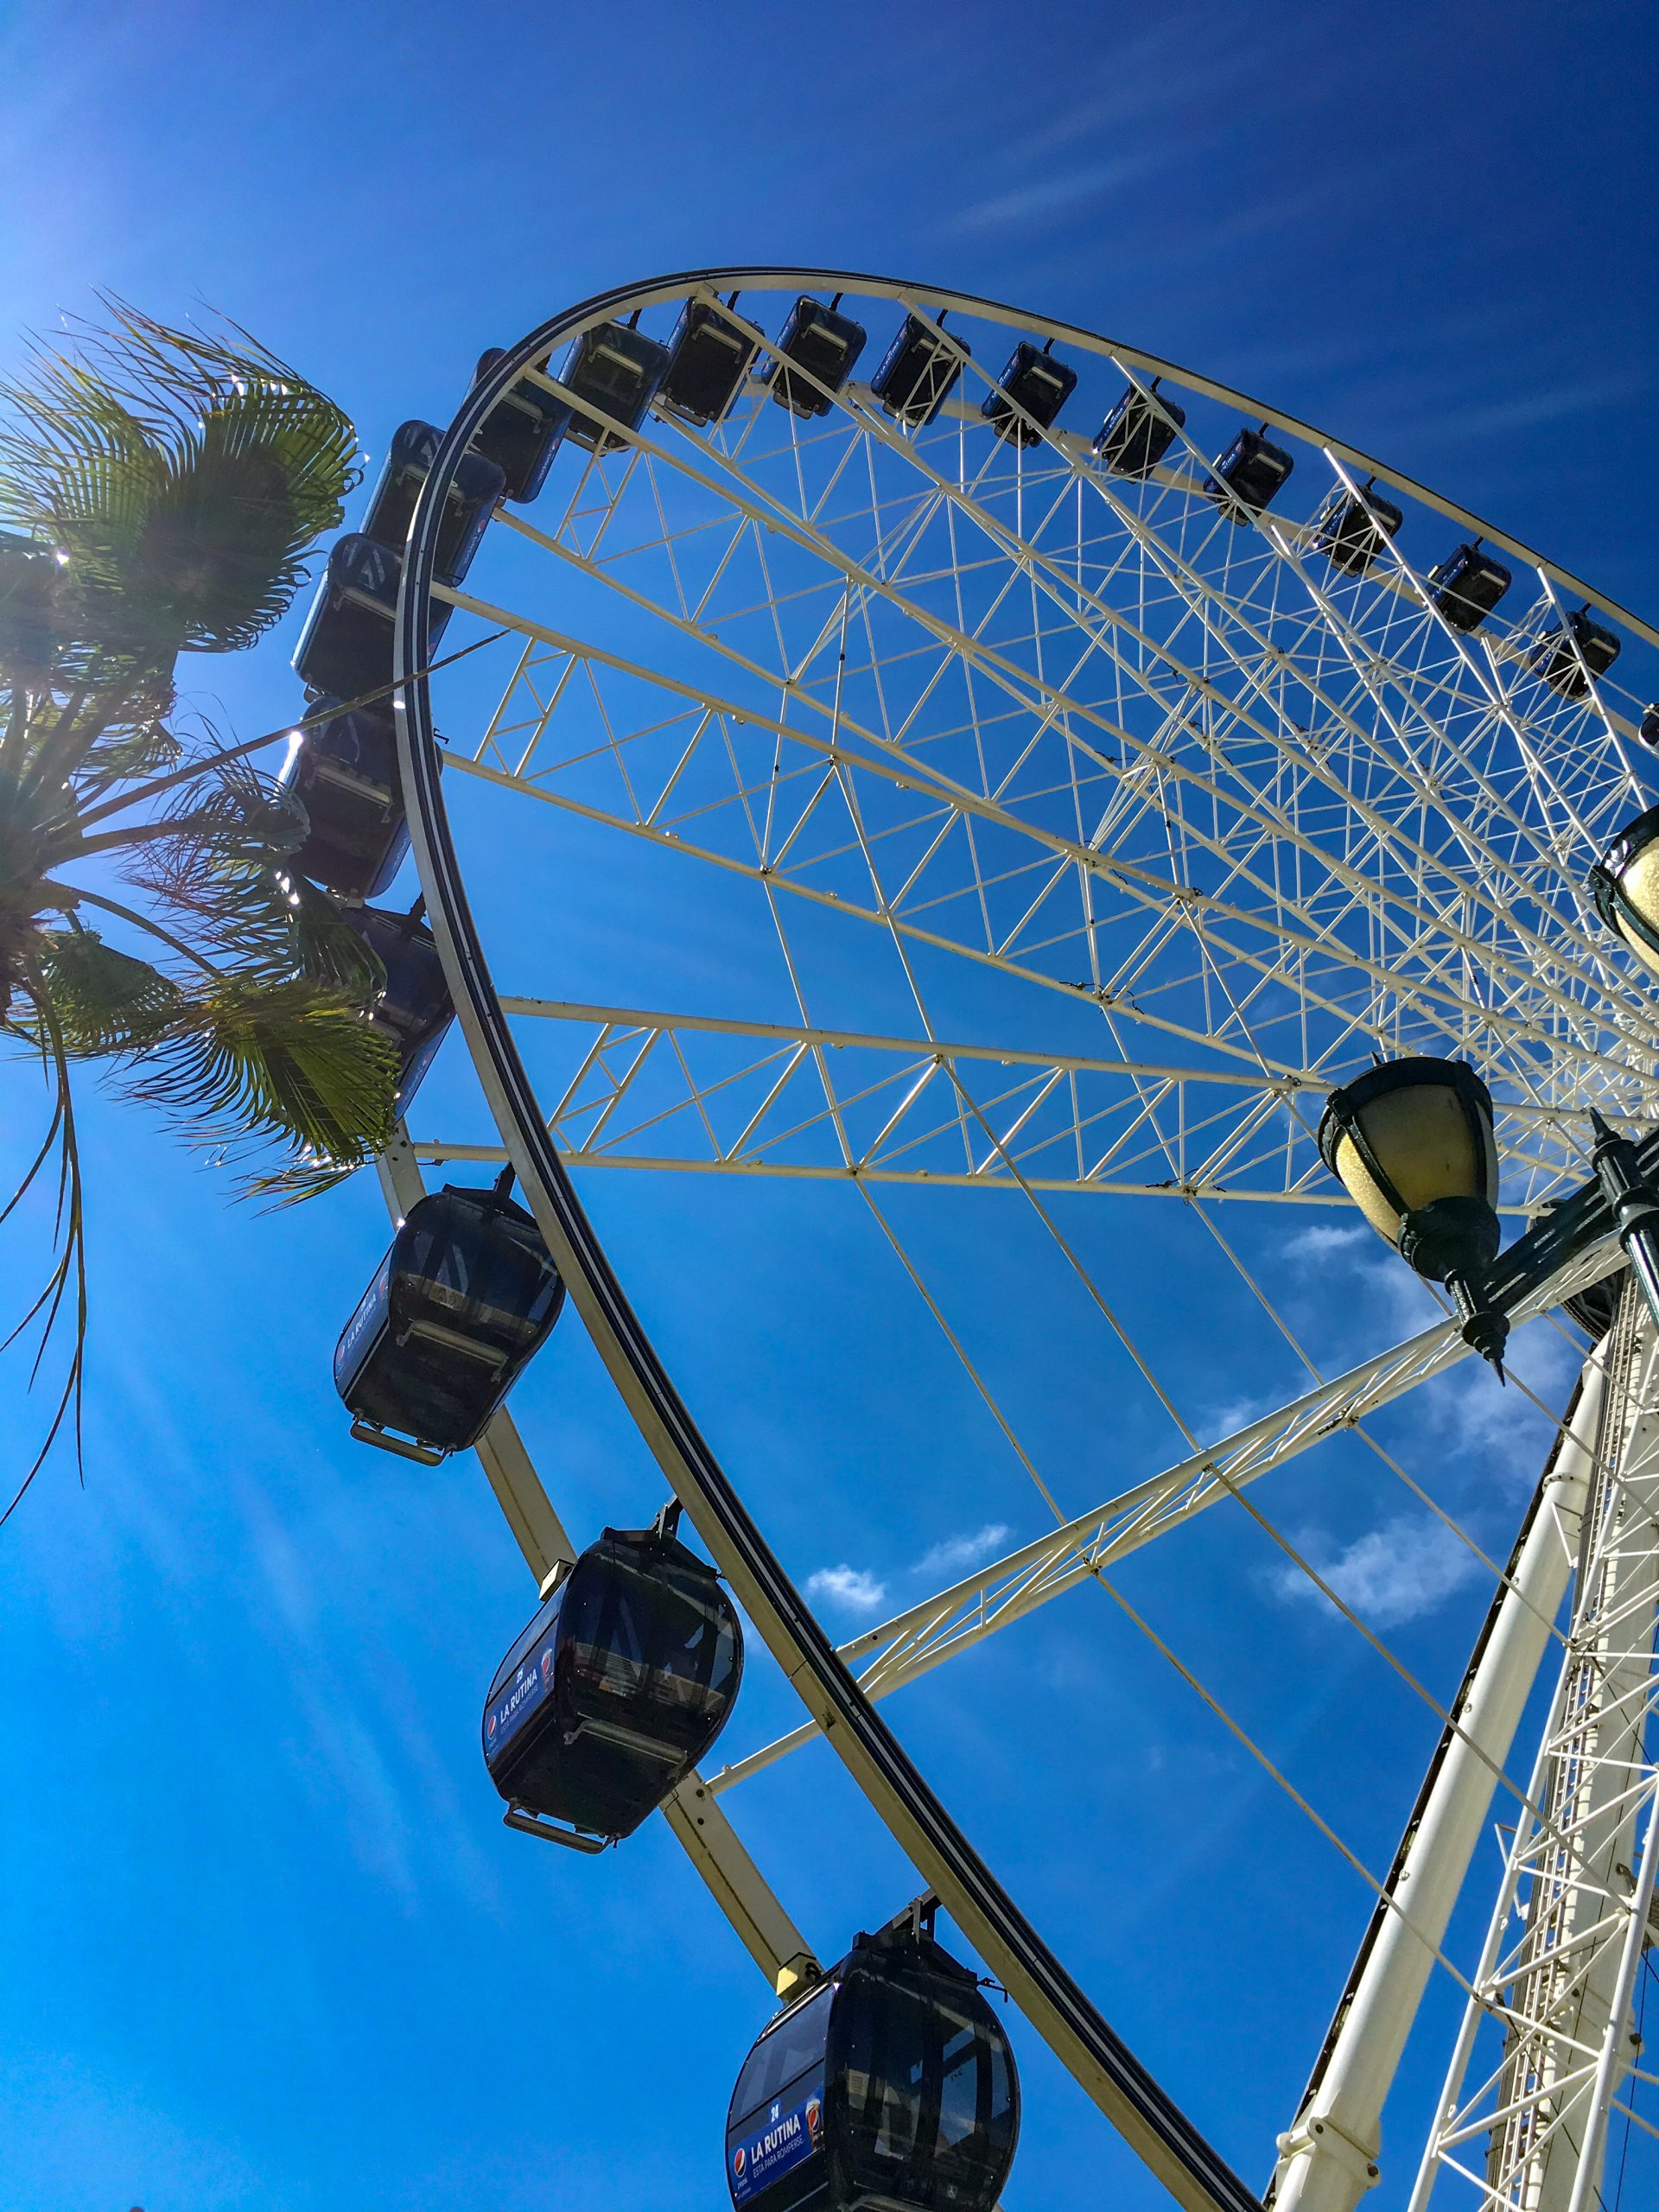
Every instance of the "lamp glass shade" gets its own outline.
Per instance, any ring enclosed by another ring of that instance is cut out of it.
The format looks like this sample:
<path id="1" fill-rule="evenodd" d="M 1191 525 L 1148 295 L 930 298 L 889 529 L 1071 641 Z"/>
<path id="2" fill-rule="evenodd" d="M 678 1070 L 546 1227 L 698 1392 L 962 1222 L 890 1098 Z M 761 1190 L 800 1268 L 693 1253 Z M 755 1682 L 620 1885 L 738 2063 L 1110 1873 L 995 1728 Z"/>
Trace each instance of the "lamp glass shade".
<path id="1" fill-rule="evenodd" d="M 1652 809 L 1629 823 L 1609 845 L 1590 879 L 1599 912 L 1649 971 L 1659 976 L 1659 809 Z"/>
<path id="2" fill-rule="evenodd" d="M 1495 1208 L 1499 1179 L 1490 1098 L 1478 1077 L 1462 1063 L 1416 1058 L 1376 1068 L 1331 1096 L 1321 1130 L 1321 1148 L 1327 1161 L 1367 1219 L 1389 1243 L 1398 1245 L 1406 1217 L 1445 1199 L 1478 1199 Z"/>

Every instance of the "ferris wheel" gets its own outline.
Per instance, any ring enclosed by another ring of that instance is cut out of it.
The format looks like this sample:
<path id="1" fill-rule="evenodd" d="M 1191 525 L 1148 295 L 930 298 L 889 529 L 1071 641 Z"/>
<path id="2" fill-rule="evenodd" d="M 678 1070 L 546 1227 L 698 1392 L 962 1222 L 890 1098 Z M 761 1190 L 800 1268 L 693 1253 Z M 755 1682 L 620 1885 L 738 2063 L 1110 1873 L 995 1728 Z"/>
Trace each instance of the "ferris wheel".
<path id="1" fill-rule="evenodd" d="M 996 2202 L 1018 2120 L 1010 2052 L 932 1931 L 935 1904 L 1177 2202 L 1237 2212 L 1262 2202 L 1129 2050 L 966 1839 L 877 1709 L 887 1695 L 1224 1502 L 1240 1503 L 1379 1651 L 1381 1643 L 1252 1495 L 1256 1481 L 1495 1342 L 1455 1269 L 1456 1311 L 1332 1379 L 1300 1352 L 1279 1287 L 1241 1255 L 1227 1222 L 1268 1205 L 1301 1223 L 1377 1193 L 1346 1158 L 1402 1063 L 1465 1118 L 1499 1210 L 1543 1257 L 1506 1297 L 1509 1320 L 1573 1306 L 1595 1344 L 1514 1553 L 1485 1561 L 1494 1602 L 1465 1680 L 1422 1689 L 1445 1727 L 1372 1914 L 1268 2192 L 1281 2206 L 1348 2207 L 1377 2179 L 1381 2107 L 1430 1972 L 1451 1971 L 1468 2004 L 1412 2204 L 1591 2205 L 1612 2115 L 1645 2080 L 1628 2025 L 1654 1882 L 1653 1649 L 1659 1351 L 1605 1212 L 1568 1243 L 1547 1241 L 1590 1170 L 1589 1113 L 1645 1128 L 1659 1109 L 1659 1025 L 1638 916 L 1659 632 L 1510 537 L 1307 425 L 1127 345 L 946 289 L 810 270 L 701 271 L 612 290 L 490 355 L 450 428 L 404 427 L 361 531 L 337 545 L 296 662 L 319 706 L 292 767 L 313 812 L 302 866 L 353 902 L 378 895 L 412 837 L 425 916 L 363 910 L 404 1054 L 406 1124 L 381 1170 L 398 1237 L 342 1343 L 337 1373 L 360 1436 L 428 1459 L 475 1444 L 543 1600 L 491 1687 L 485 1748 L 514 1825 L 593 1851 L 660 1808 L 782 2003 L 734 2097 L 727 2176 L 737 2205 L 868 2202 L 875 2122 L 848 2088 L 852 2047 L 903 2005 L 971 2057 L 967 2114 L 952 2137 L 938 2082 L 888 2203 Z M 831 1185 L 868 1216 L 1054 1526 L 837 1649 L 781 1567 L 647 1337 L 577 1195 L 601 1169 Z M 1081 1516 L 1066 1513 L 970 1344 L 961 1298 L 909 1248 L 899 1205 L 971 1208 L 993 1192 L 1024 1210 L 1055 1274 L 1082 1288 L 1104 1346 L 1180 1433 L 1179 1456 Z M 1307 1386 L 1217 1439 L 1190 1416 L 1077 1224 L 1084 1207 L 1157 1198 L 1202 1224 L 1223 1291 L 1298 1349 Z M 749 1777 L 824 1735 L 914 1867 L 930 1900 L 826 1967 L 736 1836 L 721 1802 Z M 501 1402 L 569 1297 L 673 1493 L 662 1522 L 577 1550 Z M 598 871 L 655 920 L 637 945 L 573 950 L 562 921 L 528 942 L 508 888 Z M 739 1694 L 737 1600 L 806 1711 L 781 1739 L 700 1770 Z M 1495 1789 L 1520 1805 L 1484 1951 L 1459 1962 L 1441 1946 Z M 454 1012 L 485 1110 L 445 1128 L 414 1096 Z M 532 1759 L 526 1719 L 564 1666 L 589 1704 Z M 1529 1771 L 1507 1770 L 1528 1689 L 1554 1654 L 1560 1676 Z M 668 1608 L 677 1662 L 618 1645 L 626 1606 Z M 509 1168 L 518 1186 L 426 1192 L 426 1168 Z M 572 996 L 575 969 L 639 980 L 631 995 Z M 395 676 L 402 713 L 352 708 Z"/>

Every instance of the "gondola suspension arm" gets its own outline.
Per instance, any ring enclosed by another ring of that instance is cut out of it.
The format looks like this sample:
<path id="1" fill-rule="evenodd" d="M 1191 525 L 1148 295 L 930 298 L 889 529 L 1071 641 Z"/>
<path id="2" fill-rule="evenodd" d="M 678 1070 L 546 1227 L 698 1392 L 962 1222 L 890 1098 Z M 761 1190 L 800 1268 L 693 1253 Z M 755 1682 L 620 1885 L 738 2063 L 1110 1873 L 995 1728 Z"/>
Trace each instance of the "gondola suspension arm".
<path id="1" fill-rule="evenodd" d="M 716 1902 L 778 1996 L 787 1999 L 820 1972 L 813 1951 L 760 1872 L 732 1825 L 694 1770 L 661 1807 L 664 1819 Z M 497 1412 L 474 1447 L 497 1501 L 544 1598 L 575 1560 L 577 1550 L 544 1489 L 512 1416 L 504 1408 Z M 424 1180 L 403 1126 L 377 1163 L 383 1192 L 394 1223 L 400 1220 L 425 1193 Z M 571 1841 L 557 1830 L 509 1812 L 505 1822 L 547 1839 Z"/>

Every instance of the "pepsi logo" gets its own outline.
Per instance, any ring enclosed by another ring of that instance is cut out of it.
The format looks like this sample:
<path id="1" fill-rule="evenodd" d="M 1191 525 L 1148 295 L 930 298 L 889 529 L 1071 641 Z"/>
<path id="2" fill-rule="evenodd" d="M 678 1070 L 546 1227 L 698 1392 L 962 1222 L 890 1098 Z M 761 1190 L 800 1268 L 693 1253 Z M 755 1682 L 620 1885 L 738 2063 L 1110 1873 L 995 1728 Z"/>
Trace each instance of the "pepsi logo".
<path id="1" fill-rule="evenodd" d="M 733 2154 L 733 2169 L 734 2177 L 741 2179 L 745 2172 L 747 2162 L 746 2150 L 741 2145 Z"/>

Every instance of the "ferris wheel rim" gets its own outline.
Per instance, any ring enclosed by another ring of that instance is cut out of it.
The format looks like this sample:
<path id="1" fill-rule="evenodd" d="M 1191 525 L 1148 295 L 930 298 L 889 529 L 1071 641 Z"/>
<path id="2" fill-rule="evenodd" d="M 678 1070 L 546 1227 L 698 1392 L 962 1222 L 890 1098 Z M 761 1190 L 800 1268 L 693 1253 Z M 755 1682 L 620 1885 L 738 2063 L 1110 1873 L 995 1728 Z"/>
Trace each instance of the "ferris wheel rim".
<path id="1" fill-rule="evenodd" d="M 487 379 L 493 398 L 505 391 L 536 356 L 608 314 L 681 300 L 694 287 L 747 289 L 785 283 L 855 291 L 903 305 L 912 299 L 1000 321 L 1173 379 L 1216 402 L 1233 406 L 1364 472 L 1503 550 L 1599 608 L 1659 650 L 1659 619 L 1650 620 L 1498 524 L 1380 459 L 1269 402 L 1139 346 L 1116 340 L 1084 326 L 958 288 L 843 269 L 776 264 L 734 264 L 670 272 L 608 289 L 552 317 L 511 349 L 516 365 L 503 377 L 499 362 Z"/>

